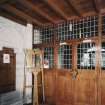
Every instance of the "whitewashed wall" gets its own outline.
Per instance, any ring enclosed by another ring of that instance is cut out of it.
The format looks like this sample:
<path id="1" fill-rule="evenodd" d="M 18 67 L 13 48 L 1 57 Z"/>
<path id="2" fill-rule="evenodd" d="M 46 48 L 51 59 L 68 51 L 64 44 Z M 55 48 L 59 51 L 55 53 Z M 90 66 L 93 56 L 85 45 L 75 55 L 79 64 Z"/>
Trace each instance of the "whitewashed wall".
<path id="1" fill-rule="evenodd" d="M 29 23 L 26 27 L 11 21 L 2 17 L 0 17 L 0 48 L 1 50 L 3 46 L 4 47 L 14 48 L 16 55 L 16 91 L 1 95 L 0 96 L 0 105 L 22 105 L 23 99 L 22 97 L 23 93 L 23 89 L 24 73 L 24 49 L 27 48 L 32 48 L 32 25 L 30 24 Z M 26 101 L 29 102 L 31 101 L 31 90 L 28 89 L 27 92 L 26 97 Z M 30 85 L 31 83 L 31 74 L 29 73 L 27 73 L 28 77 L 27 80 L 28 80 L 27 84 Z M 13 99 L 14 97 L 14 101 Z"/>

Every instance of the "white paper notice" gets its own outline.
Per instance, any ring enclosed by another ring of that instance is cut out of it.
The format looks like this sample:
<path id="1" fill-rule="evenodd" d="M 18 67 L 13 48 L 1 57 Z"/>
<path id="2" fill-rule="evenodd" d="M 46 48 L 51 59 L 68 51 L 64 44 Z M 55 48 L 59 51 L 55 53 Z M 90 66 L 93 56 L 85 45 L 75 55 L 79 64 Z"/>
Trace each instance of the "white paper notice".
<path id="1" fill-rule="evenodd" d="M 10 54 L 3 54 L 3 63 L 10 63 Z"/>

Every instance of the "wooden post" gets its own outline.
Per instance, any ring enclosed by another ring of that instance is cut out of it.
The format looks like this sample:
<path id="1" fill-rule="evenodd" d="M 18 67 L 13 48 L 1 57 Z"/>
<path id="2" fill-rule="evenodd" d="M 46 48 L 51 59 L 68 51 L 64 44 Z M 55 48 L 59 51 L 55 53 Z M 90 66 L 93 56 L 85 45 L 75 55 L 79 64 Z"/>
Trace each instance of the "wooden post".
<path id="1" fill-rule="evenodd" d="M 33 96 L 34 94 L 33 99 L 33 105 L 39 105 L 38 98 L 38 77 L 37 79 L 38 75 L 38 72 L 35 71 L 33 72 L 34 76 L 34 91 L 32 92 L 34 92 Z"/>
<path id="2" fill-rule="evenodd" d="M 42 81 L 42 85 L 43 97 L 43 103 L 45 103 L 45 95 L 44 82 L 44 77 L 43 64 L 44 64 L 43 59 L 43 52 L 41 55 L 41 69 Z"/>
<path id="3" fill-rule="evenodd" d="M 42 81 L 41 79 L 42 88 L 43 94 L 42 92 L 43 96 L 43 102 L 45 102 L 44 87 L 44 80 L 43 73 L 44 75 L 43 70 L 43 65 L 42 56 L 42 52 L 39 50 L 38 49 L 34 50 L 27 49 L 26 51 L 25 49 L 25 59 L 24 74 L 24 84 L 23 95 L 23 99 L 25 97 L 26 87 L 27 89 L 26 82 L 26 74 L 25 76 L 26 71 L 26 67 L 28 67 L 28 70 L 32 72 L 34 80 L 32 81 L 34 82 L 33 85 L 34 85 L 33 90 L 33 95 L 32 102 L 33 100 L 33 105 L 39 105 L 39 98 L 38 100 L 39 96 L 38 91 L 39 93 L 38 88 L 38 74 L 41 72 Z M 38 62 L 35 57 L 37 55 L 39 58 Z"/>
<path id="4" fill-rule="evenodd" d="M 98 63 L 97 76 L 97 85 L 98 83 L 97 88 L 97 105 L 101 105 L 101 59 L 102 61 L 101 52 L 101 45 L 102 31 L 102 18 L 101 13 L 99 13 L 98 18 L 98 56 L 97 60 L 98 58 Z"/>

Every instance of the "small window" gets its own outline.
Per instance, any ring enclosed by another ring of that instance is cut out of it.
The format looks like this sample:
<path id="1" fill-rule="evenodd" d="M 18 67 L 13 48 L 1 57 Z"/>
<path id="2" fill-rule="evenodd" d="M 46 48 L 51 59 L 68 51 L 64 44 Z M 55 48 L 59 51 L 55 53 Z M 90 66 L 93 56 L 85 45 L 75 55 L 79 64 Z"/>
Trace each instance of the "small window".
<path id="1" fill-rule="evenodd" d="M 49 47 L 48 48 L 44 48 L 44 68 L 53 68 L 54 62 L 54 52 L 53 48 Z"/>
<path id="2" fill-rule="evenodd" d="M 78 64 L 78 69 L 84 69 L 89 70 L 92 69 L 90 70 L 95 69 L 96 59 L 96 55 L 95 57 L 96 53 L 95 55 L 96 51 L 95 43 L 81 43 L 83 44 L 79 44 L 77 50 L 77 55 L 78 59 L 77 66 Z"/>
<path id="3" fill-rule="evenodd" d="M 68 45 L 64 45 L 60 47 L 59 50 L 58 55 L 59 53 L 58 58 L 58 67 L 62 69 L 71 69 L 72 65 L 72 47 Z"/>

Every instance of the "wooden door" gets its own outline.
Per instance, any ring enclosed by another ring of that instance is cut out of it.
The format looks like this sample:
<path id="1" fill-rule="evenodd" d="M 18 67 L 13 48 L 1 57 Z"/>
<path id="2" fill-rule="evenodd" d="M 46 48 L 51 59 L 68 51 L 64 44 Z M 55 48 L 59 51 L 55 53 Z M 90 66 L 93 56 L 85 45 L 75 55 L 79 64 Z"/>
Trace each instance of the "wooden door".
<path id="1" fill-rule="evenodd" d="M 77 42 L 77 44 L 75 46 L 76 49 L 75 56 L 76 59 L 73 61 L 77 63 L 74 63 L 75 67 L 74 65 L 74 69 L 76 72 L 74 82 L 75 85 L 74 90 L 74 105 L 97 105 L 97 45 L 96 41 L 87 40 L 83 40 L 85 41 Z"/>
<path id="2" fill-rule="evenodd" d="M 13 49 L 9 48 L 5 48 L 5 46 L 1 52 L 0 50 L 0 95 L 2 93 L 11 92 L 9 91 L 14 91 L 15 89 L 15 85 L 16 81 L 15 83 L 16 79 L 15 81 L 16 77 L 16 56 Z M 5 60 L 3 58 L 5 54 L 9 55 L 9 59 L 10 61 L 8 63 L 3 61 Z"/>
<path id="3" fill-rule="evenodd" d="M 56 94 L 55 87 L 56 89 L 55 85 L 56 83 L 55 72 L 57 72 L 53 69 L 49 70 L 45 70 L 44 73 L 44 80 L 45 78 L 44 82 L 45 86 L 44 84 L 45 88 L 44 86 L 45 92 L 45 102 L 49 105 L 55 105 Z"/>
<path id="4" fill-rule="evenodd" d="M 73 87 L 74 83 L 72 82 L 74 82 L 72 78 L 72 69 L 73 65 L 72 64 L 73 48 L 71 43 L 67 45 L 63 45 L 59 46 L 58 51 L 57 49 L 58 53 L 58 69 L 56 71 L 56 105 L 73 105 L 73 99 L 74 85 Z"/>
<path id="5" fill-rule="evenodd" d="M 56 68 L 49 70 L 45 70 L 44 74 L 45 78 L 45 90 L 46 102 L 50 105 L 91 105 L 98 105 L 98 103 L 100 102 L 98 102 L 101 96 L 101 104 L 99 104 L 100 105 L 104 105 L 105 101 L 104 102 L 105 96 L 105 92 L 104 91 L 105 87 L 104 83 L 105 79 L 105 72 L 103 69 L 100 77 L 99 62 L 98 58 L 99 59 L 100 59 L 98 54 L 99 54 L 98 48 L 99 44 L 98 45 L 98 40 L 94 39 L 88 40 L 87 38 L 86 40 L 80 41 L 76 41 L 69 44 L 64 47 L 60 60 L 63 62 L 58 63 L 58 68 Z M 70 65 L 66 65 L 66 61 L 70 63 Z M 64 60 L 65 59 L 66 59 L 69 58 L 68 61 Z M 58 62 L 59 60 L 59 59 L 55 58 Z M 99 80 L 101 83 L 101 86 L 99 82 Z M 58 58 L 59 56 L 59 52 L 58 54 Z M 63 59 L 63 61 L 61 59 L 62 57 Z M 61 69 L 60 67 L 59 65 L 61 65 Z M 101 89 L 98 88 L 102 87 L 101 88 Z M 56 53 L 58 50 L 57 48 L 57 50 Z M 67 58 L 66 57 L 67 54 Z M 67 50 L 67 53 L 66 52 Z M 101 81 L 100 80 L 101 78 Z M 99 91 L 100 90 L 102 91 Z"/>

